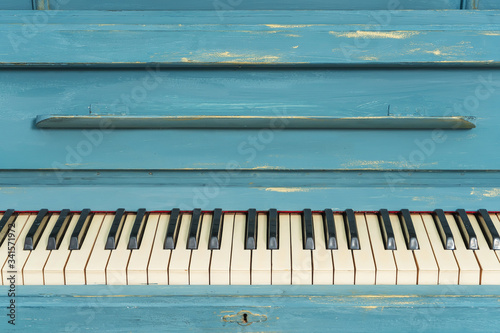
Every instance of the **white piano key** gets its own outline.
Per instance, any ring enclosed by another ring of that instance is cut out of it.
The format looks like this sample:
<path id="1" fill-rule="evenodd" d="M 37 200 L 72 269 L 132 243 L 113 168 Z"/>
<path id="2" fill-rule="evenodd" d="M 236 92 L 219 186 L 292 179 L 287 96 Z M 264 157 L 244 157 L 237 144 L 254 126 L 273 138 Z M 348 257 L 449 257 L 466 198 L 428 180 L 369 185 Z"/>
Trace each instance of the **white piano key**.
<path id="1" fill-rule="evenodd" d="M 136 214 L 127 214 L 125 221 L 122 226 L 122 229 L 115 250 L 112 250 L 106 267 L 106 283 L 109 285 L 127 285 L 127 266 L 132 250 L 128 250 L 129 236 L 136 218 Z"/>
<path id="2" fill-rule="evenodd" d="M 468 214 L 469 221 L 470 221 L 477 238 L 478 244 L 478 249 L 473 251 L 478 261 L 481 268 L 481 279 L 480 284 L 485 285 L 495 285 L 499 284 L 500 278 L 500 262 L 494 252 L 490 248 L 487 241 L 482 232 L 479 223 L 476 218 L 473 214 Z"/>
<path id="3" fill-rule="evenodd" d="M 313 220 L 315 243 L 315 248 L 312 252 L 312 265 L 313 273 L 312 282 L 316 285 L 329 285 L 333 284 L 333 264 L 332 251 L 326 248 L 323 218 L 321 214 L 313 214 Z"/>
<path id="4" fill-rule="evenodd" d="M 251 285 L 271 285 L 271 252 L 273 251 L 267 249 L 267 229 L 268 223 L 266 214 L 258 214 L 257 219 L 257 248 L 252 251 L 251 260 L 252 258 L 251 277 Z"/>
<path id="5" fill-rule="evenodd" d="M 82 244 L 79 250 L 72 250 L 69 256 L 69 258 L 64 269 L 65 281 L 66 285 L 82 285 L 86 284 L 86 278 L 85 269 L 100 230 L 104 220 L 105 214 L 96 214 L 92 217 L 90 214 L 87 219 L 92 219 Z"/>
<path id="6" fill-rule="evenodd" d="M 500 233 L 500 214 L 489 214 L 497 231 L 499 231 Z M 499 260 L 500 260 L 500 250 L 496 250 L 493 252 L 495 252 Z"/>
<path id="7" fill-rule="evenodd" d="M 245 249 L 245 240 L 246 218 L 245 214 L 236 214 L 234 219 L 233 234 L 232 249 L 230 271 L 230 281 L 231 285 L 250 285 L 250 279 L 251 257 L 252 251 Z"/>
<path id="8" fill-rule="evenodd" d="M 14 244 L 16 253 L 21 250 L 23 246 L 22 241 L 18 242 L 23 231 L 26 225 L 30 225 L 34 222 L 34 217 L 30 219 L 31 214 L 19 214 L 14 222 L 14 226 L 13 230 L 8 231 L 14 234 Z M 7 272 L 12 270 L 8 262 L 9 247 L 12 247 L 12 241 L 9 241 L 9 234 L 8 234 L 4 241 L 0 247 L 0 267 L 2 282 L 3 285 L 11 284 L 6 280 L 11 274 Z M 15 270 L 20 271 L 20 268 L 14 262 Z M 20 279 L 20 276 L 15 278 Z"/>
<path id="9" fill-rule="evenodd" d="M 435 258 L 429 238 L 420 214 L 410 214 L 413 222 L 419 245 L 419 249 L 413 251 L 417 266 L 418 272 L 418 278 L 417 283 L 420 285 L 437 285 L 439 282 L 439 269 L 438 264 Z"/>
<path id="10" fill-rule="evenodd" d="M 459 284 L 464 285 L 480 285 L 480 268 L 476 258 L 472 250 L 468 250 L 464 242 L 457 225 L 453 215 L 449 214 L 445 214 L 445 216 L 452 232 L 455 243 L 455 249 L 453 252 L 459 268 Z"/>
<path id="11" fill-rule="evenodd" d="M 298 214 L 291 214 L 290 217 L 291 250 L 292 268 L 292 284 L 297 285 L 312 285 L 312 255 L 311 250 L 302 248 L 304 244 L 303 239 L 302 224 L 301 216 Z"/>
<path id="12" fill-rule="evenodd" d="M 191 254 L 191 250 L 187 248 L 187 242 L 192 214 L 182 214 L 181 223 L 175 248 L 172 252 L 168 268 L 169 284 L 172 285 L 189 285 L 189 266 Z"/>
<path id="13" fill-rule="evenodd" d="M 339 285 L 353 285 L 355 281 L 355 269 L 352 252 L 349 248 L 346 233 L 343 216 L 340 214 L 334 214 L 334 219 L 338 246 L 338 250 L 332 250 L 333 263 L 334 269 L 334 284 Z"/>
<path id="14" fill-rule="evenodd" d="M 159 218 L 159 214 L 151 214 L 144 218 L 148 221 L 144 221 L 146 224 L 140 244 L 138 249 L 132 250 L 127 268 L 127 284 L 132 285 L 141 285 L 148 284 L 148 278 L 147 271 L 148 265 L 151 255 L 154 240 Z"/>
<path id="15" fill-rule="evenodd" d="M 67 228 L 59 247 L 57 250 L 52 250 L 47 261 L 43 270 L 44 280 L 44 285 L 65 285 L 65 280 L 64 269 L 66 265 L 71 252 L 69 249 L 71 235 L 81 214 L 74 214 L 71 218 L 68 228 Z"/>
<path id="16" fill-rule="evenodd" d="M 0 213 L 0 223 L 6 223 L 2 225 L 4 226 L 0 226 L 0 241 L 2 244 L 6 240 L 8 239 L 7 234 L 8 234 L 10 230 L 12 225 L 15 224 L 14 222 L 16 218 L 16 214 L 13 212 L 7 213 L 6 211 L 7 215 L 3 214 Z M 6 221 L 1 221 L 4 217 L 5 215 Z M 1 260 L 5 259 L 2 257 L 0 257 L 0 261 Z"/>
<path id="17" fill-rule="evenodd" d="M 440 237 L 433 218 L 432 214 L 421 214 L 422 219 L 437 263 L 439 268 L 439 279 L 438 284 L 458 284 L 459 280 L 459 268 L 452 250 L 446 250 Z"/>
<path id="18" fill-rule="evenodd" d="M 272 251 L 272 285 L 287 285 L 291 284 L 291 256 L 290 233 L 290 214 L 279 214 L 278 220 L 279 226 L 278 231 L 279 235 L 278 244 L 278 249 Z"/>
<path id="19" fill-rule="evenodd" d="M 106 284 L 106 267 L 112 250 L 105 249 L 108 235 L 114 218 L 114 214 L 107 214 L 104 218 L 92 250 L 85 269 L 86 285 L 97 284 Z M 90 229 L 94 226 L 94 222 L 91 223 Z M 84 245 L 87 240 L 88 234 L 84 241 Z"/>
<path id="20" fill-rule="evenodd" d="M 34 222 L 36 218 L 36 214 L 30 215 L 30 217 L 26 224 L 26 225 L 21 234 L 19 234 L 19 238 L 16 244 L 15 262 L 17 273 L 17 279 L 16 283 L 20 285 L 24 284 L 23 273 L 23 269 L 26 262 L 31 252 L 30 250 L 24 250 L 24 242 L 30 228 Z M 4 267 L 4 273 L 6 273 L 9 262 L 7 262 Z"/>
<path id="21" fill-rule="evenodd" d="M 148 284 L 168 285 L 168 274 L 167 270 L 172 250 L 164 249 L 164 243 L 166 236 L 168 224 L 170 218 L 170 214 L 151 214 L 149 218 L 153 218 L 158 219 L 158 224 L 155 235 L 150 258 L 147 268 Z"/>
<path id="22" fill-rule="evenodd" d="M 376 270 L 376 276 L 375 283 L 378 285 L 395 285 L 397 276 L 396 271 L 396 267 L 392 250 L 386 250 L 384 244 L 384 239 L 383 239 L 377 215 L 373 214 L 365 214 L 365 217 L 372 249 Z M 400 243 L 395 245 L 400 246 Z"/>
<path id="23" fill-rule="evenodd" d="M 235 214 L 224 214 L 223 219 L 221 240 L 220 249 L 216 249 L 212 250 L 212 257 L 210 267 L 210 285 L 230 285 L 230 273 L 231 251 L 232 247 L 233 225 Z"/>
<path id="24" fill-rule="evenodd" d="M 27 258 L 23 268 L 23 285 L 44 285 L 43 272 L 43 268 L 50 254 L 51 250 L 46 249 L 49 237 L 52 230 L 60 214 L 52 214 L 35 248 L 31 252 Z"/>
<path id="25" fill-rule="evenodd" d="M 360 250 L 352 250 L 355 268 L 355 285 L 374 285 L 376 281 L 376 269 L 375 265 L 366 223 L 364 214 L 357 213 L 355 214 L 359 237 L 360 246 Z"/>
<path id="26" fill-rule="evenodd" d="M 412 250 L 408 250 L 399 219 L 396 214 L 389 214 L 394 233 L 397 249 L 392 251 L 394 256 L 395 261 L 397 270 L 396 284 L 401 285 L 417 285 L 417 267 L 414 256 Z"/>
<path id="27" fill-rule="evenodd" d="M 190 266 L 189 267 L 190 285 L 210 285 L 210 263 L 212 251 L 208 248 L 209 244 L 212 219 L 212 214 L 203 214 L 201 221 L 201 228 L 199 237 L 198 250 L 192 250 Z"/>

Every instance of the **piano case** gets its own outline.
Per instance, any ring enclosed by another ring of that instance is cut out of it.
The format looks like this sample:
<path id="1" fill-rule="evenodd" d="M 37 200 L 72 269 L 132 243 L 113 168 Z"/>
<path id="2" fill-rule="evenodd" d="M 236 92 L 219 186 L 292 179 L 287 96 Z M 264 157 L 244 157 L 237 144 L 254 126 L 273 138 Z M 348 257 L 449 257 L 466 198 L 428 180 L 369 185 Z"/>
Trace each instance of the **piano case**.
<path id="1" fill-rule="evenodd" d="M 277 209 L 281 211 L 322 210 L 326 208 L 372 212 L 377 210 L 427 212 L 440 208 L 450 212 L 458 209 L 500 211 L 500 130 L 500 14 L 497 0 L 381 1 L 248 1 L 218 1 L 8 0 L 0 3 L 0 92 L 1 110 L 0 210 L 35 211 L 39 209 L 113 211 L 120 207 L 130 210 L 168 211 L 172 208 L 239 211 Z M 420 285 L 209 286 L 111 285 L 54 286 L 0 285 L 0 302 L 3 309 L 2 331 L 155 331 L 370 331 L 484 332 L 500 326 L 500 275 L 496 286 Z"/>

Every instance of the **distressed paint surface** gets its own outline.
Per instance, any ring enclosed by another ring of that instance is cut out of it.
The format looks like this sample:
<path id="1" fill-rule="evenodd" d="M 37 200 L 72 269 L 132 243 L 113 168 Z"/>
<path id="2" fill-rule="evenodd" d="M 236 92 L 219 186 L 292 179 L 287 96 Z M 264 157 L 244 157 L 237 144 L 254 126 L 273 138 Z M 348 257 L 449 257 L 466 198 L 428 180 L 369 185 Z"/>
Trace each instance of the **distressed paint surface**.
<path id="1" fill-rule="evenodd" d="M 149 332 L 153 330 L 183 331 L 191 329 L 198 330 L 237 331 L 292 331 L 301 332 L 305 326 L 323 331 L 325 327 L 334 327 L 340 331 L 360 332 L 369 330 L 375 326 L 385 332 L 401 332 L 401 326 L 393 324 L 405 316 L 405 330 L 410 331 L 454 332 L 458 331 L 483 332 L 500 325 L 500 318 L 495 315 L 500 308 L 499 287 L 473 286 L 300 286 L 254 286 L 250 287 L 238 286 L 205 287 L 193 286 L 112 286 L 84 286 L 54 287 L 18 286 L 16 299 L 18 303 L 16 328 L 24 330 L 35 326 L 38 332 L 53 332 L 55 325 L 61 329 L 74 331 L 91 330 L 118 332 L 129 330 Z M 250 326 L 239 325 L 236 320 L 227 320 L 231 316 L 235 317 L 243 312 L 267 319 L 253 322 Z M 0 286 L 0 302 L 6 298 L 7 288 Z M 4 319 L 0 324 L 0 329 L 8 327 Z"/>
<path id="2" fill-rule="evenodd" d="M 149 210 L 170 210 L 174 208 L 189 210 L 196 208 L 211 210 L 218 208 L 243 211 L 253 208 L 260 210 L 267 210 L 271 208 L 288 211 L 298 211 L 308 208 L 315 210 L 323 210 L 328 207 L 339 211 L 349 208 L 362 211 L 377 211 L 383 208 L 395 211 L 405 208 L 416 211 L 431 211 L 437 208 L 452 211 L 462 208 L 472 212 L 482 208 L 494 211 L 500 211 L 499 198 L 491 187 L 467 186 L 460 185 L 452 186 L 434 187 L 430 179 L 429 185 L 413 186 L 392 186 L 391 182 L 380 186 L 363 185 L 327 186 L 318 187 L 309 185 L 294 187 L 290 177 L 287 185 L 279 187 L 244 185 L 232 185 L 232 179 L 227 185 L 221 186 L 216 183 L 224 180 L 213 178 L 209 175 L 205 182 L 197 186 L 183 185 L 158 186 L 116 185 L 69 185 L 47 186 L 5 185 L 0 188 L 0 198 L 3 211 L 10 208 L 23 211 L 31 211 L 43 208 L 58 211 L 66 208 L 77 211 L 87 208 L 97 211 L 115 211 L 118 207 L 133 211 L 143 207 Z M 348 184 L 350 175 L 344 175 Z"/>
<path id="3" fill-rule="evenodd" d="M 476 8 L 474 9 L 489 10 L 496 10 L 500 9 L 500 2 L 496 0 L 474 0 L 475 4 L 473 2 L 473 6 L 474 4 Z"/>
<path id="4" fill-rule="evenodd" d="M 32 10 L 33 8 L 32 0 L 2 0 L 0 3 L 0 10 Z"/>
<path id="5" fill-rule="evenodd" d="M 133 24 L 121 18 L 121 24 L 112 23 L 121 12 L 102 14 L 98 24 L 72 19 L 76 12 L 63 12 L 46 13 L 43 18 L 29 17 L 38 13 L 16 15 L 0 24 L 0 42 L 7 46 L 8 52 L 0 54 L 0 66 L 14 66 L 18 64 L 49 66 L 69 64 L 79 66 L 91 64 L 111 66 L 140 66 L 160 64 L 164 66 L 249 65 L 309 65 L 323 66 L 360 65 L 444 65 L 461 64 L 487 66 L 497 65 L 500 37 L 494 33 L 500 31 L 500 14 L 495 12 L 472 14 L 468 11 L 456 11 L 437 24 L 433 15 L 424 19 L 430 23 L 392 22 L 392 16 L 386 17 L 359 15 L 347 15 L 342 25 L 334 19 L 343 15 L 343 11 L 332 11 L 329 18 L 323 13 L 314 22 L 309 13 L 303 18 L 290 15 L 273 24 L 266 12 L 264 24 L 257 24 L 263 17 L 253 20 L 253 16 L 262 16 L 253 12 L 240 22 L 221 21 L 214 13 L 197 13 L 195 19 L 186 14 L 179 19 L 179 14 L 165 14 L 161 23 Z M 33 33 L 36 37 L 27 41 L 23 34 L 34 26 L 29 21 L 45 20 L 51 24 L 41 24 Z M 475 22 L 479 16 L 483 18 L 483 25 L 467 25 L 470 15 Z M 411 16 L 413 12 L 409 11 L 397 16 Z M 202 24 L 197 20 L 200 15 L 202 21 L 209 21 Z"/>
<path id="6" fill-rule="evenodd" d="M 237 168 L 250 169 L 263 167 L 296 170 L 396 169 L 463 170 L 497 170 L 500 162 L 500 155 L 487 153 L 500 149 L 500 134 L 496 125 L 500 120 L 500 113 L 496 112 L 500 99 L 499 70 L 495 69 L 379 69 L 260 69 L 160 70 L 153 73 L 138 69 L 116 70 L 53 70 L 47 69 L 27 70 L 3 70 L 0 79 L 0 97 L 2 104 L 0 128 L 3 138 L 0 147 L 10 158 L 0 160 L 0 169 L 44 169 L 57 167 L 67 169 L 182 169 L 203 168 L 208 170 L 223 169 L 234 162 Z M 135 114 L 196 115 L 265 115 L 358 117 L 363 116 L 476 116 L 476 128 L 466 131 L 397 131 L 344 130 L 328 131 L 302 130 L 281 130 L 279 123 L 272 131 L 248 130 L 111 130 L 106 128 L 101 131 L 59 130 L 44 130 L 34 127 L 35 117 L 40 114 L 88 115 L 89 107 L 96 112 L 111 112 Z M 148 96 L 136 95 L 137 102 L 131 98 L 143 88 Z M 144 89 L 144 79 L 154 88 Z"/>
<path id="7" fill-rule="evenodd" d="M 299 0 L 263 0 L 243 1 L 239 0 L 231 1 L 220 1 L 186 0 L 181 2 L 175 1 L 149 0 L 144 0 L 140 2 L 132 1 L 110 0 L 81 0 L 63 1 L 49 0 L 51 9 L 68 10 L 216 10 L 220 11 L 227 10 L 273 10 L 277 9 L 310 10 L 314 9 L 319 10 L 356 10 L 397 9 L 460 9 L 460 0 L 443 0 L 423 1 L 401 0 L 393 3 L 389 3 L 384 0 L 355 0 L 347 2 L 341 1 L 336 1 L 310 0 L 306 2 Z"/>

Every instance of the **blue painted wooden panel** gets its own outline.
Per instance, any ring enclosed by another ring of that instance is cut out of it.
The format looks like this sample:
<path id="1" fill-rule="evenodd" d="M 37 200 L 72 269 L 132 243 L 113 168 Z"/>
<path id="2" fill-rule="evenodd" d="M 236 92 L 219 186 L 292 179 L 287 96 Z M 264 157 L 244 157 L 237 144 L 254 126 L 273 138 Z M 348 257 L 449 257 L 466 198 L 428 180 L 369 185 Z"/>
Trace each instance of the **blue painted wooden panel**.
<path id="1" fill-rule="evenodd" d="M 272 331 L 303 332 L 305 328 L 311 332 L 323 332 L 333 327 L 338 331 L 349 332 L 361 332 L 372 331 L 373 326 L 384 332 L 416 331 L 421 332 L 484 332 L 500 325 L 500 299 L 498 286 L 304 286 L 297 287 L 289 286 L 212 286 L 208 287 L 186 286 L 62 286 L 18 286 L 16 298 L 17 310 L 16 329 L 22 331 L 32 330 L 34 326 L 38 332 L 69 331 L 73 332 L 92 331 L 121 332 L 125 331 L 144 332 L 160 331 L 165 332 L 193 330 L 198 331 Z M 240 325 L 237 319 L 247 312 L 247 318 L 254 321 L 249 326 Z M 0 286 L 2 304 L 8 304 L 7 287 Z M 4 317 L 0 322 L 0 329 L 9 331 L 13 330 Z"/>
<path id="2" fill-rule="evenodd" d="M 477 9 L 486 10 L 496 10 L 500 9 L 500 2 L 497 0 L 475 0 Z"/>
<path id="3" fill-rule="evenodd" d="M 365 185 L 350 174 L 343 174 L 346 185 L 314 184 L 307 184 L 308 178 L 298 181 L 300 174 L 286 177 L 278 174 L 275 178 L 282 181 L 278 187 L 275 183 L 253 185 L 255 179 L 251 179 L 244 184 L 237 176 L 230 177 L 226 174 L 219 178 L 210 172 L 205 172 L 205 178 L 196 185 L 157 185 L 143 186 L 124 184 L 125 179 L 111 185 L 96 185 L 92 175 L 82 179 L 81 185 L 65 185 L 65 182 L 52 186 L 33 186 L 27 183 L 30 177 L 14 185 L 2 184 L 0 191 L 1 210 L 11 209 L 32 211 L 44 208 L 57 211 L 67 208 L 75 211 L 90 208 L 97 211 L 114 211 L 120 207 L 131 211 L 143 208 L 150 210 L 170 210 L 177 207 L 186 210 L 197 208 L 209 210 L 220 208 L 227 210 L 247 210 L 251 208 L 266 210 L 273 208 L 289 211 L 294 211 L 310 208 L 314 210 L 321 210 L 328 208 L 343 210 L 350 208 L 363 211 L 377 211 L 383 208 L 395 211 L 405 208 L 416 211 L 431 211 L 438 208 L 451 211 L 461 208 L 472 211 L 483 208 L 493 211 L 500 211 L 500 187 L 497 180 L 490 185 L 434 185 L 440 174 L 430 177 L 426 185 L 397 185 L 404 180 L 408 173 L 380 173 L 380 177 L 387 182 L 376 186 L 369 182 Z M 58 175 L 66 178 L 73 177 L 73 174 L 58 171 Z M 93 186 L 84 185 L 85 181 Z M 117 180 L 113 176 L 109 180 Z"/>
<path id="4" fill-rule="evenodd" d="M 247 18 L 241 22 L 234 24 L 220 20 L 214 13 L 207 14 L 213 23 L 209 25 L 202 25 L 196 20 L 207 15 L 201 12 L 181 19 L 165 17 L 161 25 L 145 24 L 109 23 L 103 18 L 99 24 L 73 24 L 74 11 L 68 14 L 57 12 L 35 19 L 42 24 L 30 24 L 30 16 L 17 15 L 17 24 L 0 24 L 0 43 L 7 45 L 6 52 L 0 53 L 0 65 L 11 66 L 21 64 L 54 66 L 71 64 L 79 66 L 93 64 L 104 66 L 143 66 L 149 64 L 161 64 L 165 66 L 248 65 L 294 65 L 339 66 L 352 65 L 379 66 L 418 65 L 449 66 L 453 64 L 490 66 L 498 64 L 500 44 L 500 13 L 481 13 L 483 24 L 471 25 L 479 16 L 466 11 L 443 14 L 443 21 L 439 16 L 431 15 L 423 19 L 426 23 L 413 26 L 408 22 L 392 23 L 392 14 L 355 15 L 342 18 L 342 25 L 334 20 L 345 13 L 332 11 L 326 20 L 323 12 L 319 21 L 313 21 L 314 15 L 304 20 L 291 14 L 287 17 L 288 24 L 278 23 L 270 19 L 264 24 L 253 22 L 255 14 L 247 12 Z M 402 16 L 411 16 L 407 11 Z M 114 12 L 117 17 L 123 14 Z"/>
<path id="5" fill-rule="evenodd" d="M 33 8 L 32 0 L 4 0 L 0 1 L 0 10 L 32 10 Z"/>
<path id="6" fill-rule="evenodd" d="M 38 18 L 46 17 L 53 24 L 79 25 L 84 24 L 91 24 L 96 25 L 93 29 L 105 29 L 105 24 L 124 25 L 133 25 L 138 30 L 142 24 L 145 31 L 152 27 L 158 29 L 162 25 L 167 28 L 171 25 L 198 25 L 208 24 L 213 25 L 225 24 L 238 25 L 263 25 L 267 24 L 288 25 L 294 25 L 299 28 L 303 25 L 325 24 L 332 25 L 346 25 L 346 29 L 350 29 L 347 25 L 355 25 L 361 28 L 365 25 L 372 26 L 379 25 L 379 28 L 394 28 L 400 26 L 416 28 L 421 27 L 436 28 L 441 27 L 460 31 L 465 24 L 468 28 L 487 29 L 499 23 L 498 12 L 490 11 L 455 11 L 421 10 L 391 12 L 362 10 L 358 11 L 339 11 L 317 10 L 298 11 L 292 10 L 246 11 L 228 11 L 221 17 L 219 13 L 212 11 L 105 11 L 80 10 L 82 11 L 12 11 L 0 13 L 0 23 L 26 23 L 20 18 L 25 16 L 25 21 L 31 22 Z"/>
<path id="7" fill-rule="evenodd" d="M 500 135 L 497 126 L 500 116 L 496 111 L 500 100 L 499 69 L 450 69 L 320 69 L 298 70 L 286 69 L 264 70 L 163 70 L 153 73 L 142 70 L 4 70 L 0 79 L 0 94 L 2 102 L 0 129 L 2 139 L 0 146 L 9 157 L 0 161 L 1 169 L 43 169 L 55 167 L 74 169 L 223 169 L 234 160 L 238 168 L 258 170 L 289 169 L 343 170 L 352 169 L 396 170 L 415 169 L 446 170 L 498 170 L 500 155 L 489 153 L 499 149 Z M 414 116 L 462 115 L 477 116 L 476 128 L 465 131 L 448 131 L 436 134 L 431 131 L 305 130 L 216 130 L 107 130 L 90 132 L 79 130 L 45 130 L 34 127 L 35 117 L 40 114 L 88 114 L 90 109 L 114 109 L 118 112 L 194 115 L 198 114 L 269 115 L 285 113 L 289 115 L 381 116 L 388 114 Z"/>
<path id="8" fill-rule="evenodd" d="M 214 11 L 231 10 L 275 10 L 279 9 L 298 10 L 373 10 L 379 9 L 383 10 L 406 9 L 460 9 L 460 4 L 461 0 L 428 0 L 424 1 L 400 0 L 395 1 L 379 0 L 353 0 L 349 1 L 333 0 L 328 1 L 322 0 L 311 0 L 307 1 L 299 0 L 254 0 L 250 1 L 238 0 L 186 0 L 182 1 L 164 0 L 146 0 L 138 1 L 130 0 L 126 1 L 120 0 L 49 0 L 49 9 L 56 9 L 85 10 L 210 10 Z"/>

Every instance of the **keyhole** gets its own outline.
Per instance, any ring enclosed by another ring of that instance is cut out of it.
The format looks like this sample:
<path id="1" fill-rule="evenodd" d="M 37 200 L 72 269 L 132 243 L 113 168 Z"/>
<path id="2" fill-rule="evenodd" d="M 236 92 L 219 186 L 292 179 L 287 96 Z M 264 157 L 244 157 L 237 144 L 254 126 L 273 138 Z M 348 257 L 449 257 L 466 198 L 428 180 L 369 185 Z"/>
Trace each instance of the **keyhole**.
<path id="1" fill-rule="evenodd" d="M 243 323 L 248 323 L 248 316 L 245 312 L 242 316 L 242 319 Z"/>

